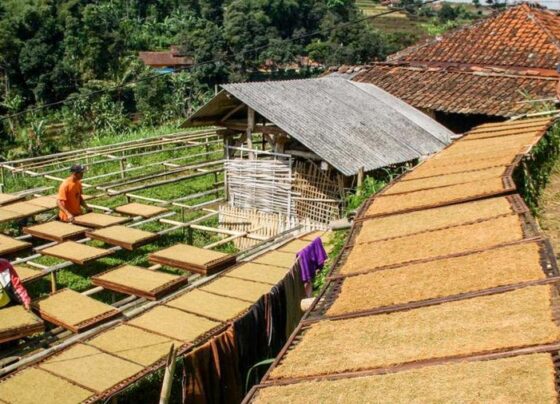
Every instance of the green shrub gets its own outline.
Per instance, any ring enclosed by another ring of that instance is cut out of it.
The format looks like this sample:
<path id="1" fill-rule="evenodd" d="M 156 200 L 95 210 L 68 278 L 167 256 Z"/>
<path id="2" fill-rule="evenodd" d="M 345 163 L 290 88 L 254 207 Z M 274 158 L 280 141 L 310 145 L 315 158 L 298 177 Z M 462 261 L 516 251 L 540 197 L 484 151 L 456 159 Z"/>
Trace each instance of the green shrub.
<path id="1" fill-rule="evenodd" d="M 519 165 L 514 172 L 513 177 L 519 193 L 524 199 L 528 206 L 534 214 L 538 214 L 539 201 L 543 190 L 548 182 L 553 168 L 560 154 L 560 123 L 556 123 L 553 127 L 549 129 L 543 138 L 534 146 L 529 154 L 523 158 Z"/>

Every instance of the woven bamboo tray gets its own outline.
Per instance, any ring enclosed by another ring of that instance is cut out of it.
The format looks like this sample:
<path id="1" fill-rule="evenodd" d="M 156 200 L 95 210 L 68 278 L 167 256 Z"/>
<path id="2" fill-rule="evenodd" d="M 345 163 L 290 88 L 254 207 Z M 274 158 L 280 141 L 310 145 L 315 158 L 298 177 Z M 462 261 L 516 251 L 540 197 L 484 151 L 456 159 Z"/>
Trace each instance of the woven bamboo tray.
<path id="1" fill-rule="evenodd" d="M 466 141 L 491 138 L 498 138 L 519 135 L 525 134 L 531 131 L 535 132 L 535 137 L 542 129 L 542 125 L 534 125 L 532 126 L 526 126 L 512 129 L 508 128 L 497 131 L 490 131 L 486 130 L 474 131 L 469 134 L 467 138 L 463 139 Z"/>
<path id="2" fill-rule="evenodd" d="M 253 304 L 249 302 L 235 298 L 217 295 L 197 289 L 194 289 L 166 303 L 167 306 L 175 308 L 194 314 L 207 318 L 211 320 L 224 322 L 232 320 L 246 311 Z"/>
<path id="3" fill-rule="evenodd" d="M 41 279 L 44 275 L 42 270 L 22 265 L 14 265 L 14 268 L 20 279 L 24 284 L 32 282 L 38 279 Z"/>
<path id="4" fill-rule="evenodd" d="M 406 178 L 407 180 L 433 176 L 451 174 L 500 166 L 509 166 L 514 160 L 519 151 L 518 147 L 508 149 L 501 146 L 486 151 L 482 151 L 477 148 L 477 153 L 472 153 L 474 143 L 465 142 L 469 137 L 468 134 L 462 139 L 449 145 L 434 156 L 415 167 L 413 171 L 407 173 Z M 468 152 L 463 155 L 454 155 L 449 151 L 458 146 L 455 145 L 461 145 L 466 148 Z M 546 132 L 544 129 L 534 141 L 538 141 Z M 516 143 L 522 143 L 517 140 Z"/>
<path id="5" fill-rule="evenodd" d="M 414 178 L 414 170 L 410 173 L 395 181 L 389 186 L 366 202 L 365 216 L 374 217 L 387 215 L 434 207 L 442 206 L 510 193 L 515 191 L 516 187 L 512 177 L 513 172 L 524 156 L 543 137 L 553 121 L 551 120 L 545 124 L 540 132 L 533 136 L 533 140 L 527 144 L 520 145 L 520 148 L 515 150 L 502 147 L 499 139 L 483 139 L 494 142 L 498 151 L 485 153 L 478 151 L 476 155 L 479 160 L 488 154 L 488 161 L 494 160 L 495 165 L 503 165 L 495 163 L 496 159 L 512 158 L 512 162 L 508 166 L 501 179 L 502 185 L 497 184 L 495 179 L 476 181 L 469 185 L 451 185 L 429 190 L 408 192 L 399 194 L 388 195 L 392 187 L 397 187 L 401 181 Z M 443 161 L 449 159 L 450 166 L 457 166 L 470 160 L 469 154 L 476 141 L 469 141 L 465 156 L 457 155 L 450 150 L 460 143 L 466 143 L 467 136 L 460 141 L 449 146 L 417 167 L 420 171 L 431 165 L 447 164 Z M 434 195 L 436 190 L 440 194 Z M 493 157 L 491 153 L 497 153 Z"/>
<path id="6" fill-rule="evenodd" d="M 270 284 L 222 276 L 211 281 L 200 287 L 200 290 L 222 296 L 236 298 L 247 302 L 254 303 L 263 295 L 270 292 L 271 286 Z"/>
<path id="7" fill-rule="evenodd" d="M 0 224 L 8 222 L 25 218 L 25 215 L 23 214 L 11 211 L 4 208 L 0 208 Z"/>
<path id="8" fill-rule="evenodd" d="M 168 209 L 166 208 L 150 205 L 138 203 L 130 203 L 125 205 L 120 206 L 115 209 L 116 212 L 124 214 L 135 217 L 136 216 L 140 216 L 144 218 L 148 218 L 153 217 L 159 215 L 168 211 Z"/>
<path id="9" fill-rule="evenodd" d="M 136 328 L 136 329 L 165 337 L 166 338 L 173 339 L 165 334 L 165 332 L 175 332 L 186 325 L 180 321 L 194 318 L 198 321 L 201 317 L 190 314 L 183 311 L 164 306 L 158 306 L 153 309 L 136 318 L 137 319 L 159 308 L 170 310 L 173 315 L 170 319 L 167 315 L 161 316 L 160 329 L 158 329 L 157 321 L 158 313 L 148 315 L 154 317 L 154 330 L 148 329 L 140 324 L 131 324 L 133 320 L 125 323 L 126 327 Z M 130 377 L 123 379 L 111 387 L 94 395 L 83 403 L 95 403 L 109 399 L 139 380 L 165 366 L 167 361 L 166 356 L 146 367 L 140 372 Z M 206 342 L 211 338 L 225 331 L 230 324 L 220 322 L 219 325 L 199 335 L 191 342 L 176 342 L 177 356 L 181 357 L 194 348 Z M 107 329 L 102 334 L 109 333 L 122 326 L 122 323 Z M 89 344 L 96 336 L 86 339 L 85 343 Z M 192 317 L 187 318 L 181 315 L 185 314 Z M 151 327 L 151 320 L 146 324 Z M 146 319 L 141 322 L 144 323 Z"/>
<path id="10" fill-rule="evenodd" d="M 88 228 L 68 223 L 57 221 L 52 221 L 29 227 L 24 227 L 23 232 L 38 238 L 52 241 L 61 242 L 71 239 L 75 239 L 83 236 Z"/>
<path id="11" fill-rule="evenodd" d="M 46 208 L 50 209 L 54 209 L 58 207 L 58 198 L 56 194 L 51 195 L 47 195 L 34 198 L 27 201 L 28 203 Z M 93 196 L 83 194 L 82 197 L 85 200 L 91 199 Z"/>
<path id="12" fill-rule="evenodd" d="M 471 156 L 474 150 L 478 153 L 488 153 L 496 151 L 512 151 L 516 154 L 521 153 L 537 139 L 537 132 L 533 131 L 530 131 L 512 136 L 498 137 L 491 137 L 467 140 L 469 136 L 467 135 L 465 138 L 454 143 L 446 150 L 446 157 L 454 156 Z"/>
<path id="13" fill-rule="evenodd" d="M 91 339 L 87 340 L 86 344 L 92 346 L 105 352 L 133 362 L 143 367 L 152 365 L 166 356 L 172 343 L 177 347 L 183 345 L 180 341 L 142 330 L 138 328 L 129 326 L 125 323 L 97 335 Z"/>
<path id="14" fill-rule="evenodd" d="M 340 260 L 331 277 L 340 277 L 400 266 L 404 264 L 418 263 L 484 250 L 488 248 L 540 237 L 540 230 L 529 213 L 501 216 L 424 232 L 370 243 L 352 245 L 354 234 L 346 248 L 342 251 Z M 509 226 L 502 229 L 498 226 Z"/>
<path id="15" fill-rule="evenodd" d="M 86 245 L 72 241 L 66 241 L 60 244 L 40 250 L 40 254 L 54 257 L 69 261 L 79 265 L 84 265 L 91 261 L 99 259 L 112 254 L 112 251 Z"/>
<path id="16" fill-rule="evenodd" d="M 507 168 L 503 166 L 499 166 L 464 172 L 438 175 L 419 179 L 409 179 L 405 177 L 397 184 L 386 191 L 383 195 L 396 195 L 428 189 L 440 188 L 463 183 L 470 183 L 487 179 L 496 178 L 501 178 L 504 174 Z"/>
<path id="17" fill-rule="evenodd" d="M 466 136 L 461 140 L 466 141 L 497 137 L 506 137 L 524 134 L 528 133 L 532 133 L 535 138 L 535 143 L 539 140 L 553 124 L 555 120 L 548 118 L 544 118 L 531 121 L 527 120 L 518 124 L 507 123 L 501 126 L 491 127 L 487 127 L 484 125 L 480 126 L 469 132 L 468 136 Z"/>
<path id="18" fill-rule="evenodd" d="M 111 387 L 122 380 L 133 376 L 143 371 L 142 366 L 106 353 L 96 348 L 80 343 L 78 343 L 48 358 L 39 364 L 38 367 L 72 382 L 87 389 L 97 392 L 103 391 Z"/>
<path id="19" fill-rule="evenodd" d="M 58 203 L 57 196 L 55 195 L 46 195 L 48 196 L 43 196 L 35 198 L 28 200 L 29 203 L 35 205 L 50 209 L 54 209 L 58 207 Z"/>
<path id="20" fill-rule="evenodd" d="M 127 222 L 131 219 L 128 217 L 118 216 L 114 216 L 106 214 L 94 213 L 86 213 L 86 214 L 74 217 L 74 222 L 75 224 L 97 229 L 106 227 L 116 225 L 122 224 Z"/>
<path id="21" fill-rule="evenodd" d="M 531 348 L 523 348 L 496 354 L 484 354 L 458 360 L 445 360 L 406 365 L 391 369 L 380 369 L 358 372 L 351 372 L 317 377 L 313 380 L 272 381 L 254 386 L 245 397 L 241 404 L 269 402 L 283 402 L 296 404 L 314 402 L 329 403 L 339 403 L 342 396 L 346 402 L 362 402 L 365 396 L 370 402 L 415 402 L 421 397 L 424 402 L 490 402 L 499 397 L 506 402 L 556 402 L 560 390 L 559 343 Z"/>
<path id="22" fill-rule="evenodd" d="M 224 274 L 224 276 L 236 278 L 275 285 L 281 280 L 282 280 L 289 271 L 287 268 L 265 265 L 252 262 L 247 262 L 228 270 Z"/>
<path id="23" fill-rule="evenodd" d="M 17 252 L 31 247 L 31 244 L 25 241 L 18 240 L 4 235 L 0 235 L 0 256 L 3 256 Z"/>
<path id="24" fill-rule="evenodd" d="M 529 209 L 518 194 L 505 196 L 428 209 L 381 217 L 356 219 L 356 230 L 350 244 L 357 244 L 414 234 L 446 227 L 453 226 L 513 213 L 527 213 Z"/>
<path id="25" fill-rule="evenodd" d="M 75 333 L 79 333 L 107 320 L 120 316 L 121 312 L 111 306 L 98 301 L 90 297 L 81 294 L 69 289 L 62 289 L 50 295 L 37 300 L 32 303 L 33 308 L 38 312 L 40 317 L 47 321 L 67 329 Z"/>
<path id="26" fill-rule="evenodd" d="M 304 249 L 305 247 L 309 246 L 311 242 L 309 241 L 296 239 L 280 247 L 277 251 L 284 252 L 293 253 L 297 253 Z"/>
<path id="27" fill-rule="evenodd" d="M 512 129 L 513 128 L 519 128 L 527 126 L 539 125 L 545 125 L 550 124 L 553 120 L 549 117 L 540 117 L 535 118 L 531 118 L 513 121 L 509 121 L 483 124 L 477 126 L 467 133 L 493 132 Z"/>
<path id="28" fill-rule="evenodd" d="M 318 379 L 325 377 L 342 377 L 399 371 L 421 366 L 486 357 L 492 358 L 509 356 L 516 354 L 558 350 L 560 339 L 558 292 L 557 285 L 540 285 L 461 301 L 449 302 L 435 306 L 423 307 L 395 313 L 336 320 L 326 320 L 315 323 L 300 323 L 260 383 L 268 385 Z M 288 365 L 287 358 L 302 355 L 305 361 L 310 347 L 321 351 L 321 357 L 306 362 L 305 368 L 299 367 L 292 359 Z M 382 324 L 391 333 L 407 335 L 403 339 L 387 338 L 383 331 L 369 330 L 371 320 L 376 324 Z M 334 328 L 328 334 L 332 337 L 325 338 L 309 331 L 320 324 L 324 328 Z M 445 328 L 455 323 L 450 317 L 456 317 L 461 329 L 453 330 L 453 334 L 446 335 Z M 429 350 L 423 349 L 431 332 L 439 341 L 430 345 Z M 401 346 L 406 347 L 407 338 L 412 338 L 411 344 L 421 344 L 413 349 L 399 350 Z M 464 316 L 475 316 L 487 305 L 492 312 L 480 312 L 479 321 Z M 550 317 L 538 307 L 550 304 Z M 334 348 L 340 340 L 349 341 L 344 347 Z M 522 325 L 531 328 L 521 332 L 515 330 Z M 453 343 L 457 339 L 468 339 L 468 346 L 461 342 Z M 410 325 L 413 318 L 419 318 L 416 326 Z M 364 344 L 359 342 L 366 334 L 368 342 Z M 495 332 L 500 334 L 500 338 L 490 338 Z M 441 307 L 450 318 L 442 317 Z M 549 290 L 548 296 L 541 294 L 542 290 Z M 307 340 L 304 348 L 299 348 L 303 340 Z M 404 321 L 400 327 L 391 323 Z M 349 339 L 354 332 L 360 335 Z M 476 335 L 475 340 L 471 339 L 470 334 Z M 442 328 L 441 332 L 430 327 Z M 402 329 L 405 325 L 411 333 Z M 371 353 L 365 356 L 361 355 L 366 351 Z M 281 366 L 285 368 L 281 371 L 276 370 Z M 500 314 L 493 310 L 501 310 Z M 369 323 L 361 324 L 364 320 Z M 354 363 L 349 363 L 350 358 Z"/>
<path id="29" fill-rule="evenodd" d="M 4 193 L 0 193 L 0 206 L 8 205 L 9 204 L 24 200 L 26 196 Z"/>
<path id="30" fill-rule="evenodd" d="M 518 243 L 489 249 L 450 258 L 403 266 L 356 276 L 333 279 L 323 291 L 307 315 L 305 321 L 312 322 L 324 318 L 349 318 L 364 315 L 386 313 L 405 310 L 517 289 L 526 286 L 558 282 L 560 274 L 554 253 L 548 240 L 538 240 Z M 373 294 L 362 296 L 359 291 L 349 287 L 356 284 L 358 288 L 366 287 L 369 291 L 382 288 L 382 293 L 394 299 L 391 304 L 373 303 L 381 296 Z M 422 274 L 432 272 L 438 280 L 422 279 Z M 388 275 L 386 287 L 379 283 L 383 281 L 384 275 Z M 400 277 L 389 278 L 393 274 Z M 413 294 L 419 297 L 410 298 Z"/>
<path id="31" fill-rule="evenodd" d="M 40 206 L 35 205 L 28 202 L 22 201 L 24 202 L 18 202 L 4 207 L 4 209 L 17 213 L 26 217 L 30 217 L 47 211 L 51 209 Z"/>
<path id="32" fill-rule="evenodd" d="M 158 234 L 120 225 L 116 225 L 88 232 L 88 237 L 109 244 L 119 246 L 128 250 L 133 250 L 143 245 L 151 243 L 159 238 Z"/>
<path id="33" fill-rule="evenodd" d="M 0 393 L 1 401 L 9 404 L 16 403 L 34 403 L 39 402 L 42 404 L 73 404 L 85 400 L 93 394 L 93 391 L 84 388 L 51 373 L 36 367 L 30 367 L 14 373 L 1 380 L 0 381 Z"/>
<path id="34" fill-rule="evenodd" d="M 308 233 L 300 237 L 297 237 L 301 240 L 312 242 L 315 238 L 320 237 L 322 238 L 325 237 L 324 242 L 325 242 L 329 241 L 331 236 L 332 236 L 332 233 L 327 232 L 323 231 L 317 231 L 309 233 Z"/>
<path id="35" fill-rule="evenodd" d="M 103 287 L 120 293 L 138 296 L 151 300 L 156 300 L 180 288 L 188 283 L 188 275 L 178 276 L 134 266 L 130 265 L 122 265 L 124 266 L 109 270 L 91 277 L 91 281 L 94 285 Z"/>
<path id="36" fill-rule="evenodd" d="M 149 259 L 150 262 L 201 274 L 208 275 L 218 272 L 236 263 L 236 256 L 183 244 L 178 244 L 171 247 L 150 254 Z"/>
<path id="37" fill-rule="evenodd" d="M 256 258 L 252 260 L 252 262 L 265 265 L 269 265 L 281 267 L 289 269 L 295 264 L 296 260 L 296 254 L 291 252 L 271 251 Z"/>
<path id="38" fill-rule="evenodd" d="M 157 306 L 141 315 L 127 322 L 128 325 L 184 342 L 194 343 L 202 336 L 212 332 L 212 331 L 223 327 L 223 323 L 210 320 L 175 308 L 164 306 Z"/>
<path id="39" fill-rule="evenodd" d="M 0 316 L 2 321 L 0 321 L 0 343 L 22 338 L 45 330 L 43 321 L 30 312 L 26 311 L 21 304 L 0 309 Z"/>
<path id="40" fill-rule="evenodd" d="M 516 188 L 509 174 L 501 178 L 495 178 L 478 181 L 470 183 L 457 184 L 433 189 L 422 190 L 399 194 L 389 195 L 382 193 L 372 198 L 366 202 L 367 207 L 365 215 L 369 218 L 408 212 L 418 210 L 449 205 L 476 200 L 493 196 L 497 196 L 513 192 Z"/>

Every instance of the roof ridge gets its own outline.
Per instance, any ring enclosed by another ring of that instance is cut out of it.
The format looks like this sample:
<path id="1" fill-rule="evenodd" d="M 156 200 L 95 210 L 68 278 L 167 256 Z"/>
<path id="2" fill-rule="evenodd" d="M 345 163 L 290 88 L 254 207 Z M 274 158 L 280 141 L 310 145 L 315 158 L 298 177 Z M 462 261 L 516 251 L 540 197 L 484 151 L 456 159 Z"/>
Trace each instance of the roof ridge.
<path id="1" fill-rule="evenodd" d="M 482 66 L 497 65 L 509 66 L 510 64 L 497 63 L 502 59 L 507 56 L 511 56 L 511 52 L 504 52 L 505 40 L 519 38 L 523 44 L 524 29 L 518 33 L 515 29 L 508 29 L 512 26 L 524 27 L 533 34 L 532 38 L 540 38 L 544 44 L 533 50 L 529 47 L 522 45 L 521 56 L 514 54 L 515 59 L 511 60 L 511 66 L 520 66 L 536 68 L 543 68 L 551 63 L 551 53 L 560 53 L 560 38 L 555 25 L 556 15 L 525 2 L 502 11 L 496 11 L 491 16 L 482 19 L 471 24 L 456 28 L 416 45 L 407 48 L 387 57 L 386 62 L 399 63 L 411 63 L 420 62 L 425 64 L 438 63 L 469 63 Z M 474 38 L 478 37 L 479 45 L 469 44 L 466 49 L 457 45 L 460 41 L 461 35 Z M 494 53 L 494 58 L 490 57 L 492 48 L 488 40 L 488 35 L 496 35 L 495 40 L 499 44 L 497 53 Z M 476 49 L 486 55 L 483 59 L 480 55 L 476 57 L 468 53 Z M 496 63 L 489 63 L 494 59 Z M 548 51 L 544 50 L 548 45 Z M 549 52 L 547 57 L 545 52 Z"/>
<path id="2" fill-rule="evenodd" d="M 560 41 L 548 28 L 541 19 L 541 15 L 533 11 L 537 11 L 541 13 L 548 11 L 543 9 L 538 9 L 529 7 L 528 11 L 529 15 L 534 17 L 535 22 L 546 34 L 554 45 L 560 50 Z M 560 17 L 556 15 L 554 16 L 558 19 L 560 25 Z"/>
<path id="3" fill-rule="evenodd" d="M 399 62 L 400 56 L 406 56 L 411 53 L 419 50 L 430 45 L 438 44 L 445 37 L 453 35 L 462 31 L 466 31 L 475 28 L 492 20 L 505 13 L 497 10 L 492 13 L 492 14 L 473 23 L 454 28 L 439 35 L 433 36 L 435 37 L 428 38 L 421 43 L 420 44 L 412 45 L 387 57 L 387 61 Z M 520 6 L 516 6 L 509 9 L 508 11 L 526 5 L 526 3 L 522 3 Z"/>

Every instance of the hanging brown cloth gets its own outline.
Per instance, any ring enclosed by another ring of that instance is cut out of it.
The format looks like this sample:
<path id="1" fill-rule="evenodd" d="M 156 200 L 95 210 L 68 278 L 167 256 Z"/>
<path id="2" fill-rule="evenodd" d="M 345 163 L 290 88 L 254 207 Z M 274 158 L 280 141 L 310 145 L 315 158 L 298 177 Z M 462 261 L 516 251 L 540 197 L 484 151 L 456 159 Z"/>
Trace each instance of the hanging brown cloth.
<path id="1" fill-rule="evenodd" d="M 239 372 L 238 356 L 233 327 L 231 326 L 223 332 L 213 337 L 206 343 L 184 357 L 183 392 L 183 403 L 203 404 L 208 403 L 239 403 L 243 398 L 241 376 Z"/>
<path id="2" fill-rule="evenodd" d="M 286 340 L 297 326 L 303 314 L 300 307 L 300 303 L 303 298 L 305 298 L 305 289 L 300 274 L 301 269 L 298 262 L 296 263 L 282 281 L 284 286 L 286 314 L 286 324 L 285 326 Z"/>

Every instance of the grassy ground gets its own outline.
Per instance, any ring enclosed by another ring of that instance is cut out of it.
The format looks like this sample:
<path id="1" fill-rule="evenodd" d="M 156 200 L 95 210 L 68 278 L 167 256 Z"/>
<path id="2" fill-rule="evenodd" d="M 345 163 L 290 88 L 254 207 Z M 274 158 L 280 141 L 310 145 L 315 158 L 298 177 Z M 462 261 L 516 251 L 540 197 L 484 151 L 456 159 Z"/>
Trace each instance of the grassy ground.
<path id="1" fill-rule="evenodd" d="M 123 250 L 85 266 L 73 265 L 56 273 L 58 288 L 68 287 L 78 291 L 84 291 L 91 287 L 90 276 L 126 263 L 149 267 L 147 257 L 150 252 L 181 242 L 186 242 L 189 237 L 182 229 L 162 237 L 156 242 L 131 252 Z M 181 150 L 171 150 L 146 156 L 127 159 L 127 168 L 139 167 L 178 157 L 187 157 L 175 162 L 180 165 L 203 163 L 210 159 L 220 159 L 224 153 L 222 147 L 219 143 L 209 147 L 209 151 L 215 152 L 210 156 L 195 156 L 206 151 L 206 146 L 195 147 Z M 223 174 L 211 174 L 192 179 L 135 192 L 136 194 L 164 200 L 168 200 L 211 189 L 216 181 L 223 181 Z M 92 138 L 83 146 L 90 147 L 127 141 L 176 132 L 181 130 L 175 126 L 166 126 L 153 131 L 140 130 L 113 137 Z M 10 192 L 24 190 L 40 186 L 53 186 L 55 191 L 59 183 L 41 178 L 34 178 L 18 176 L 14 177 L 8 174 L 6 178 L 5 191 Z M 91 177 L 119 170 L 119 162 L 108 162 L 103 164 L 91 165 L 83 182 L 99 185 L 107 182 L 120 180 L 119 175 L 88 181 Z M 190 237 L 194 245 L 202 246 L 220 239 L 217 235 L 205 232 L 193 231 Z M 50 292 L 50 280 L 46 278 L 29 285 L 29 291 L 33 297 L 39 297 Z M 111 208 L 127 203 L 124 196 L 95 198 L 91 203 Z M 5 234 L 19 235 L 23 226 L 33 224 L 32 220 L 15 224 L 1 226 L 0 230 Z M 162 171 L 161 164 L 128 173 L 130 177 L 139 176 Z M 172 219 L 179 220 L 190 220 L 205 214 L 200 212 L 192 213 L 187 212 L 183 218 L 179 208 L 173 208 L 176 214 Z M 156 223 L 149 223 L 139 228 L 155 232 L 169 226 Z M 53 265 L 63 262 L 55 258 L 41 257 L 35 261 L 45 265 Z M 214 194 L 184 202 L 192 205 L 214 199 Z M 108 301 L 113 298 L 109 293 L 94 295 L 98 299 Z M 54 211 L 37 217 L 37 221 L 43 221 L 53 216 Z M 71 163 L 66 162 L 58 167 L 66 169 L 56 175 L 65 178 L 67 166 Z M 234 248 L 232 244 L 220 246 L 220 250 L 233 252 Z M 210 226 L 217 226 L 217 219 L 213 218 L 203 223 Z M 92 246 L 109 247 L 100 242 L 89 242 Z M 85 190 L 85 193 L 98 193 L 93 191 Z M 58 168 L 50 166 L 49 170 Z M 170 268 L 163 270 L 174 271 Z"/>

